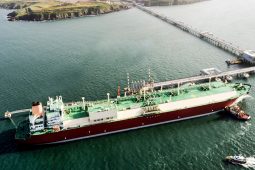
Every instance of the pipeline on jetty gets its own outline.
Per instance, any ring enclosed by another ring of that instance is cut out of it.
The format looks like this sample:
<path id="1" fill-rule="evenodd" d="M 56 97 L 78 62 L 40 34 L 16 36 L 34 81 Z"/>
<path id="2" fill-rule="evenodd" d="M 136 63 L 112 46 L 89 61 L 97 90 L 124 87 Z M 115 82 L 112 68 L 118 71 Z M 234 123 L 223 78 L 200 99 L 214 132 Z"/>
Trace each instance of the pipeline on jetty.
<path id="1" fill-rule="evenodd" d="M 133 3 L 137 8 L 157 18 L 178 28 L 193 35 L 194 36 L 206 41 L 211 44 L 224 50 L 236 56 L 240 59 L 242 58 L 245 50 L 241 49 L 237 46 L 233 45 L 233 44 L 214 36 L 212 33 L 203 31 L 199 31 L 199 30 L 188 25 L 182 22 L 174 20 L 156 13 L 152 11 L 147 8 L 142 6 L 135 3 Z"/>
<path id="2" fill-rule="evenodd" d="M 255 67 L 250 67 L 246 68 L 238 69 L 235 70 L 223 72 L 217 74 L 209 75 L 202 75 L 196 76 L 185 78 L 173 80 L 163 82 L 153 83 L 153 88 L 156 88 L 166 86 L 176 85 L 179 84 L 191 82 L 195 82 L 194 83 L 199 81 L 212 79 L 215 78 L 224 78 L 228 76 L 238 75 L 242 75 L 246 73 L 255 73 Z"/>

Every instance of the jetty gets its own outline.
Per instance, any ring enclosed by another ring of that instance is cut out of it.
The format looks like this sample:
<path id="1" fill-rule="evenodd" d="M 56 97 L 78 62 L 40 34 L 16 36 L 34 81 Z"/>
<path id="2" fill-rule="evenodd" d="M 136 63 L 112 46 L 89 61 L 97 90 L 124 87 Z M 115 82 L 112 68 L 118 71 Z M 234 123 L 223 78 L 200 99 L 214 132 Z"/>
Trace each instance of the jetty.
<path id="1" fill-rule="evenodd" d="M 235 56 L 239 59 L 245 59 L 247 58 L 243 57 L 248 51 L 248 54 L 250 50 L 245 50 L 231 43 L 217 37 L 213 35 L 213 33 L 206 31 L 201 31 L 197 29 L 192 27 L 185 23 L 159 14 L 147 8 L 136 3 L 133 3 L 135 7 L 147 13 L 148 14 L 153 16 L 161 20 L 178 28 L 182 30 L 211 44 Z M 254 63 L 250 61 L 246 61 L 252 64 L 255 64 L 255 60 Z"/>
<path id="2" fill-rule="evenodd" d="M 228 71 L 222 72 L 217 74 L 201 75 L 195 76 L 179 79 L 166 81 L 162 82 L 157 82 L 149 85 L 147 86 L 151 86 L 154 88 L 162 88 L 167 86 L 178 85 L 191 82 L 191 83 L 195 83 L 200 81 L 207 80 L 209 81 L 217 78 L 226 79 L 226 77 L 231 76 L 241 76 L 245 78 L 247 74 L 254 74 L 255 72 L 255 67 L 247 67 L 249 68 L 244 68 Z"/>

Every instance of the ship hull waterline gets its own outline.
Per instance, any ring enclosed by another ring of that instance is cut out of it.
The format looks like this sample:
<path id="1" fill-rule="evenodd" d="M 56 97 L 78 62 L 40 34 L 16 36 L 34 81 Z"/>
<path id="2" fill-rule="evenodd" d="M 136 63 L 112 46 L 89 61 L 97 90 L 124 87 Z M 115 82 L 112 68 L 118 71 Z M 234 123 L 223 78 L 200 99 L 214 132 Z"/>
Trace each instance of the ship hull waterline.
<path id="1" fill-rule="evenodd" d="M 89 138 L 100 136 L 132 130 L 141 128 L 163 124 L 200 117 L 216 113 L 220 111 L 225 109 L 225 107 L 229 106 L 235 102 L 237 98 L 233 99 L 226 101 L 212 104 L 190 108 L 168 112 L 165 113 L 155 114 L 134 118 L 125 120 L 96 124 L 72 129 L 65 130 L 59 131 L 61 132 L 50 133 L 39 135 L 31 135 L 30 138 L 24 139 L 16 139 L 17 144 L 28 145 L 37 145 L 54 144 L 61 143 Z"/>

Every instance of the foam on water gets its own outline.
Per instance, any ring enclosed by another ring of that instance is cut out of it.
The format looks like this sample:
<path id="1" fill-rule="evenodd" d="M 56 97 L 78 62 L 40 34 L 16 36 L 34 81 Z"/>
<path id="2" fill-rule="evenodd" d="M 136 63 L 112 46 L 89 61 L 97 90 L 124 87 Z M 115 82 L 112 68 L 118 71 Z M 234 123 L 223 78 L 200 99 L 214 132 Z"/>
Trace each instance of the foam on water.
<path id="1" fill-rule="evenodd" d="M 239 164 L 246 168 L 251 168 L 255 169 L 255 157 L 247 157 L 246 160 L 247 162 L 244 164 Z"/>
<path id="2" fill-rule="evenodd" d="M 240 97 L 231 105 L 234 105 L 244 100 L 245 99 L 250 98 L 254 98 L 252 96 L 248 95 L 244 95 Z"/>

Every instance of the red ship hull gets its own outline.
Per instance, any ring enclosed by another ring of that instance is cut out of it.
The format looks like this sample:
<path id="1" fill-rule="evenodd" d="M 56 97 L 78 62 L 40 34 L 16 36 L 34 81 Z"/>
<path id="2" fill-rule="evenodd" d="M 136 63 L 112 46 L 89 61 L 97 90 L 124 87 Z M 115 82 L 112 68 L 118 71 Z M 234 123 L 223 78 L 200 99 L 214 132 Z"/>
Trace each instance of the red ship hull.
<path id="1" fill-rule="evenodd" d="M 180 110 L 164 113 L 151 115 L 124 120 L 98 124 L 77 128 L 73 129 L 65 130 L 58 132 L 39 135 L 33 135 L 25 140 L 16 140 L 20 144 L 39 145 L 48 144 L 61 143 L 70 141 L 99 136 L 120 132 L 141 128 L 151 126 L 183 120 L 204 116 L 211 114 L 224 109 L 225 107 L 230 105 L 235 102 L 236 99 L 232 99 L 227 101 L 213 104 L 196 107 Z"/>

